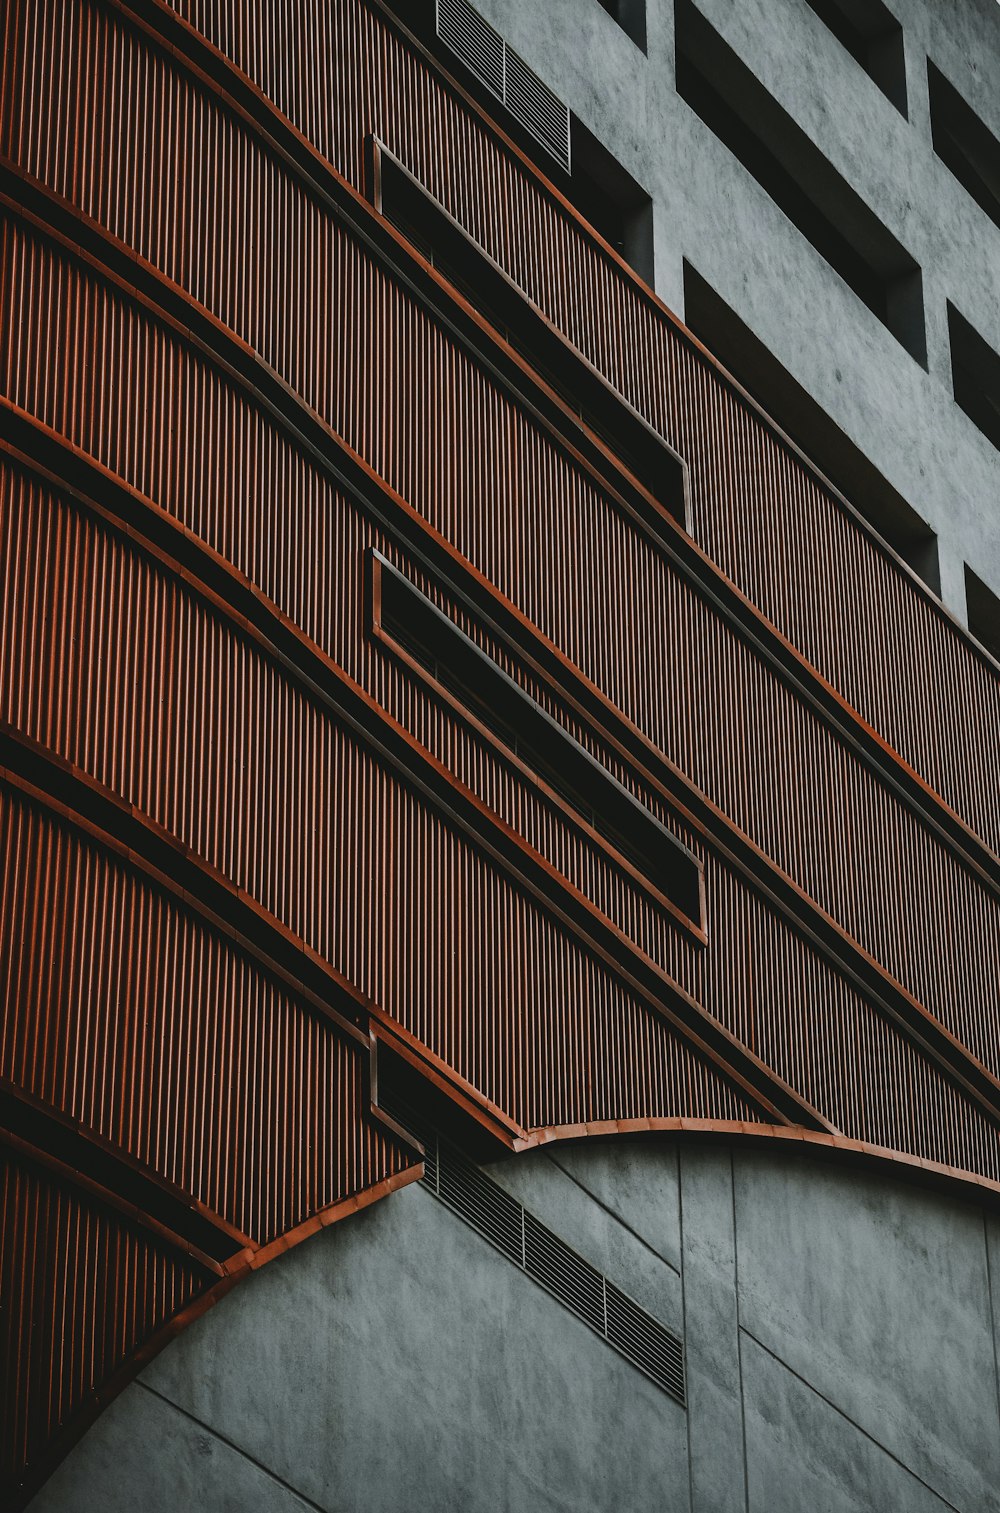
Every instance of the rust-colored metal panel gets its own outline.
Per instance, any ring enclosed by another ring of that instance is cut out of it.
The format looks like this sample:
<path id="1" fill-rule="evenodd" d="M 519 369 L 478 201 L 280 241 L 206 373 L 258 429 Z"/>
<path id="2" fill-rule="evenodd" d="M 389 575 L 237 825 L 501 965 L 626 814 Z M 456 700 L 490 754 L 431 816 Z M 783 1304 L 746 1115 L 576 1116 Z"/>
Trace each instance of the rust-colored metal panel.
<path id="1" fill-rule="evenodd" d="M 116 16 L 96 12 L 86 35 L 96 61 L 104 57 L 94 38 L 120 60 L 106 86 L 120 105 L 121 134 L 107 160 L 135 178 L 121 195 L 107 171 L 77 182 L 82 153 L 71 131 L 57 132 L 45 164 L 53 182 L 181 282 L 263 353 L 287 381 L 596 684 L 628 717 L 907 990 L 996 1071 L 1000 902 L 791 691 L 669 566 L 656 542 L 634 529 L 608 497 L 373 259 L 222 107 L 200 101 L 196 82 Z M 957 949 L 939 953 L 927 923 L 943 908 L 955 924 Z M 206 258 L 216 218 L 230 228 L 225 268 Z M 173 100 L 169 129 L 139 120 L 137 100 L 160 112 Z M 239 140 L 238 161 L 257 164 L 252 175 L 218 173 Z M 688 458 L 715 452 L 711 431 L 687 446 Z M 257 223 L 269 229 L 251 246 L 238 228 Z M 635 650 L 670 645 L 672 656 L 637 658 Z M 299 248 L 311 272 L 305 280 L 294 272 Z M 907 857 L 907 897 L 900 894 L 900 857 Z M 159 156 L 155 193 L 142 182 Z M 690 424 L 704 407 L 694 401 L 683 410 Z M 513 469 L 502 456 L 501 436 L 518 463 Z M 605 572 L 612 539 L 617 573 Z M 46 53 L 55 72 L 69 65 Z"/>
<path id="2" fill-rule="evenodd" d="M 0 1493 L 9 1507 L 26 1472 L 33 1472 L 47 1447 L 93 1394 L 105 1385 L 144 1342 L 216 1281 L 187 1256 L 76 1188 L 74 1184 L 23 1152 L 0 1143 Z"/>
<path id="3" fill-rule="evenodd" d="M 580 665 L 642 729 L 652 747 L 675 763 L 900 983 L 996 1072 L 1000 905 L 995 896 L 765 664 L 645 538 L 592 489 L 589 537 L 611 544 L 623 563 L 617 583 L 600 570 L 607 557 L 590 550 L 591 576 L 581 582 L 575 536 L 582 504 L 575 491 L 553 520 L 554 487 L 540 474 L 539 489 L 522 492 L 522 523 L 510 533 L 492 499 L 474 501 L 476 534 L 459 532 L 479 567 L 557 643 L 572 648 Z M 566 840 L 525 787 L 485 763 L 476 745 L 385 658 L 375 658 L 362 642 L 362 547 L 369 542 L 393 554 L 399 549 L 361 523 L 356 506 L 340 492 L 331 492 L 234 393 L 128 309 L 11 227 L 11 273 L 37 312 L 36 342 L 57 351 L 72 339 L 81 347 L 81 365 L 134 374 L 134 385 L 109 395 L 115 423 L 103 424 L 107 443 L 86 416 L 67 415 L 64 402 L 37 394 L 34 363 L 10 384 L 14 398 L 157 493 L 265 587 L 424 742 L 607 907 L 606 882 L 583 855 L 573 867 Z M 646 906 L 620 891 L 618 922 L 665 965 L 669 942 Z M 233 498 L 194 471 L 200 459 L 222 455 L 247 495 L 247 517 L 238 522 Z M 959 947 L 938 951 L 931 923 L 945 908 Z M 293 497 L 303 499 L 288 536 L 275 535 L 275 498 L 291 512 Z M 193 403 L 205 383 L 208 440 L 200 443 Z M 635 659 L 635 647 L 669 646 L 669 657 Z M 149 476 L 150 458 L 162 458 L 170 477 Z M 118 437 L 129 437 L 137 463 L 122 453 Z M 435 508 L 434 525 L 462 524 Z M 901 895 L 900 857 L 906 857 L 906 898 Z M 642 690 L 642 701 L 631 693 L 630 673 Z M 181 412 L 175 396 L 193 396 Z"/>
<path id="4" fill-rule="evenodd" d="M 1000 814 L 997 810 L 998 687 L 994 670 L 507 141 L 371 0 L 177 0 L 176 16 L 157 0 L 11 0 L 0 87 L 0 1109 L 15 1162 L 2 1238 L 15 1392 L 4 1473 L 23 1488 L 158 1341 L 237 1278 L 316 1229 L 420 1174 L 419 1153 L 377 1106 L 379 1057 L 398 1057 L 510 1147 L 635 1128 L 795 1139 L 864 1159 L 889 1158 L 995 1200 L 1000 1190 Z M 359 194 L 374 132 L 682 455 L 700 549 L 526 361 Z M 684 917 L 530 760 L 397 640 L 376 633 L 372 550 L 405 575 L 689 849 L 705 906 Z M 827 613 L 832 582 L 865 616 Z M 79 1321 L 90 1308 L 108 1327 L 85 1342 Z M 974 749 L 958 735 L 974 719 L 984 734 Z"/>
<path id="5" fill-rule="evenodd" d="M 364 137 L 371 131 L 381 138 L 548 315 L 689 462 L 694 529 L 699 541 L 726 572 L 850 702 L 996 850 L 1000 849 L 1000 806 L 994 774 L 1000 766 L 1000 676 L 930 595 L 818 478 L 614 254 L 577 218 L 564 201 L 421 51 L 374 0 L 342 0 L 325 7 L 284 0 L 172 0 L 172 8 L 234 61 L 333 164 L 359 188 L 364 184 Z M 288 67 L 289 56 L 315 59 L 314 68 Z M 971 715 L 981 738 L 974 744 L 965 739 Z M 287 51 L 271 44 L 275 35 L 297 40 Z M 836 615 L 820 608 L 837 602 Z"/>

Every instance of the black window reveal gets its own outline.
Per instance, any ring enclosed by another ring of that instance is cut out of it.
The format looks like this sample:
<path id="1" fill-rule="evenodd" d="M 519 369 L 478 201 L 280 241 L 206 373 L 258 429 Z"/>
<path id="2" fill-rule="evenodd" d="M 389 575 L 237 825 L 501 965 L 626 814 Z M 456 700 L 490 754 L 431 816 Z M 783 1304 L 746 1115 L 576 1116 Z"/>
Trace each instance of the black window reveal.
<path id="1" fill-rule="evenodd" d="M 396 643 L 467 711 L 601 836 L 667 901 L 700 932 L 703 920 L 702 866 L 695 856 L 589 752 L 444 613 L 378 552 L 372 552 L 372 622 L 376 632 Z"/>
<path id="2" fill-rule="evenodd" d="M 899 21 L 880 0 L 807 0 L 810 6 L 903 116 L 907 117 L 907 97 L 903 33 Z"/>
<path id="3" fill-rule="evenodd" d="M 798 125 L 689 0 L 675 0 L 677 92 L 752 175 L 796 227 L 922 367 L 927 365 L 922 279 L 918 264 Z"/>
<path id="4" fill-rule="evenodd" d="M 1000 143 L 941 72 L 928 59 L 928 85 L 933 144 L 936 153 L 995 224 L 1000 226 Z"/>

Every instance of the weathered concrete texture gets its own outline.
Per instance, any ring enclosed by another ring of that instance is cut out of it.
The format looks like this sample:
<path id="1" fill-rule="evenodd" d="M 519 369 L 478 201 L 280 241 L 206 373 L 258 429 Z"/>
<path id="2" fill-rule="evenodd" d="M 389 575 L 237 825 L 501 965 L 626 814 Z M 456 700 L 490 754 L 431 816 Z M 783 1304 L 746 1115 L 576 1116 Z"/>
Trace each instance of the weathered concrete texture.
<path id="1" fill-rule="evenodd" d="M 848 1183 L 833 1169 L 774 1170 L 765 1156 L 737 1156 L 736 1184 L 741 1326 L 955 1506 L 1000 1510 L 1000 1456 L 989 1278 L 982 1213 L 957 1208 L 933 1196 L 859 1177 Z"/>
<path id="2" fill-rule="evenodd" d="M 33 1513 L 103 1513 L 107 1510 L 128 1509 L 149 1513 L 194 1513 L 202 1508 L 217 1513 L 264 1513 L 299 1513 L 312 1506 L 210 1430 L 138 1383 L 110 1406 L 96 1426 L 32 1502 Z"/>
<path id="3" fill-rule="evenodd" d="M 685 1413 L 526 1277 L 421 1189 L 412 1188 L 299 1247 L 236 1290 L 153 1363 L 143 1379 L 206 1426 L 202 1437 L 219 1433 L 322 1509 L 417 1513 L 434 1510 L 652 1510 L 681 1513 L 688 1508 Z M 118 1476 L 115 1423 L 101 1421 L 74 1456 L 45 1508 L 87 1506 L 111 1513 L 152 1503 L 175 1461 L 178 1487 L 190 1488 L 204 1463 L 208 1473 L 199 1493 L 162 1506 L 211 1512 L 229 1507 L 195 1436 L 142 1434 L 142 1449 Z M 120 1401 L 125 1414 L 144 1389 L 135 1385 Z M 76 1502 L 65 1502 L 65 1487 L 75 1487 Z M 272 1506 L 259 1496 L 242 1507 Z"/>
<path id="4" fill-rule="evenodd" d="M 1000 351 L 1000 232 L 933 152 L 925 60 L 930 56 L 996 136 L 1000 137 L 1000 7 L 992 0 L 887 0 L 903 26 L 910 119 L 904 118 L 804 0 L 694 0 L 695 5 L 922 268 L 929 369 L 926 373 L 790 222 L 753 178 L 675 92 L 673 0 L 647 0 L 648 55 L 642 54 L 596 0 L 479 0 L 479 7 L 653 198 L 656 288 L 667 304 L 683 315 L 683 261 L 688 261 L 939 536 L 943 600 L 961 620 L 965 618 L 964 561 L 1000 594 L 1000 454 L 953 401 L 946 307 L 951 300 L 996 351 Z"/>
<path id="5" fill-rule="evenodd" d="M 692 1507 L 695 1513 L 742 1513 L 746 1505 L 745 1441 L 741 1373 L 737 1279 L 737 1241 L 734 1219 L 732 1169 L 727 1153 L 689 1148 L 681 1151 L 681 1168 L 684 1311 Z"/>
<path id="6" fill-rule="evenodd" d="M 649 1148 L 632 1151 L 626 1141 L 622 1147 L 606 1146 L 595 1161 L 591 1151 L 569 1150 L 553 1158 L 548 1152 L 532 1152 L 515 1162 L 506 1162 L 489 1169 L 492 1176 L 580 1254 L 649 1312 L 679 1335 L 683 1327 L 683 1301 L 679 1266 L 664 1258 L 679 1239 L 677 1171 L 674 1161 L 650 1160 Z M 650 1196 L 635 1225 L 625 1223 L 598 1197 L 595 1202 L 594 1189 L 611 1190 L 617 1172 L 622 1175 L 624 1195 L 628 1172 L 640 1183 L 643 1170 L 649 1180 Z"/>
<path id="7" fill-rule="evenodd" d="M 746 1335 L 742 1352 L 747 1409 L 748 1504 L 751 1513 L 871 1513 L 875 1510 L 903 1510 L 907 1513 L 931 1513 L 951 1507 L 815 1391 Z"/>
<path id="8" fill-rule="evenodd" d="M 924 1513 L 943 1506 L 969 1513 L 1000 1513 L 1000 1412 L 998 1404 L 1000 1221 L 980 1210 L 898 1181 L 779 1151 L 747 1152 L 718 1145 L 645 1141 L 589 1144 L 535 1153 L 490 1170 L 537 1215 L 665 1319 L 679 1298 L 687 1358 L 689 1405 L 685 1412 L 421 1188 L 409 1188 L 304 1244 L 237 1289 L 166 1350 L 87 1435 L 34 1504 L 33 1513 L 61 1513 L 262 1508 L 421 1513 L 425 1510 L 656 1510 L 660 1513 Z M 662 1257 L 676 1245 L 680 1274 Z"/>

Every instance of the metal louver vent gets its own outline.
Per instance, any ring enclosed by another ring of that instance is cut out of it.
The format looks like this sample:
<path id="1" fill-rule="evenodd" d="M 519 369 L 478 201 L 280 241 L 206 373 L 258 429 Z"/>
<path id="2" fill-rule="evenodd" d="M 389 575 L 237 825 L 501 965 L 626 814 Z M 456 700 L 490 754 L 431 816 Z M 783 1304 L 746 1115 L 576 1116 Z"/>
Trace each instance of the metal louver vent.
<path id="1" fill-rule="evenodd" d="M 409 1110 L 393 1110 L 395 1117 L 418 1138 L 426 1150 L 423 1185 L 490 1243 L 605 1340 L 617 1352 L 682 1405 L 686 1404 L 683 1346 L 675 1336 L 531 1214 L 521 1204 Z"/>
<path id="2" fill-rule="evenodd" d="M 465 0 L 436 0 L 436 26 L 439 37 L 497 97 L 528 132 L 568 171 L 570 167 L 570 129 L 568 108 L 480 14 Z"/>

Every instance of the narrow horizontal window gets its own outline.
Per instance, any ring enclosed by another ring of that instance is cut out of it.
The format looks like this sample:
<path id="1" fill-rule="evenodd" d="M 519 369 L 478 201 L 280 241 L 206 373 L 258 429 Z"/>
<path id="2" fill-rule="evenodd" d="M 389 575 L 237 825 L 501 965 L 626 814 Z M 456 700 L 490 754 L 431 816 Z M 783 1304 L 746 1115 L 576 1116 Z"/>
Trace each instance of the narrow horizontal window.
<path id="1" fill-rule="evenodd" d="M 926 368 L 926 346 L 921 272 L 917 264 L 795 122 L 689 0 L 676 0 L 676 78 L 678 93 L 737 158 L 826 261 L 920 364 Z"/>
<path id="2" fill-rule="evenodd" d="M 1000 356 L 949 302 L 948 315 L 954 397 L 957 403 L 995 447 L 1000 449 Z"/>
<path id="3" fill-rule="evenodd" d="M 929 59 L 928 82 L 933 145 L 936 153 L 995 224 L 1000 226 L 1000 142 L 979 118 L 958 92 Z"/>
<path id="4" fill-rule="evenodd" d="M 965 575 L 968 622 L 970 632 L 995 659 L 1000 663 L 1000 599 L 966 564 Z"/>
<path id="5" fill-rule="evenodd" d="M 903 33 L 899 21 L 880 0 L 807 0 L 810 6 L 903 116 L 907 117 L 907 97 Z"/>
<path id="6" fill-rule="evenodd" d="M 661 822 L 433 603 L 378 552 L 372 552 L 371 614 L 374 632 L 393 643 L 455 699 L 457 706 L 492 734 L 508 752 L 613 848 L 640 880 L 700 933 L 703 926 L 703 877 L 701 863 Z"/>
<path id="7" fill-rule="evenodd" d="M 504 1256 L 588 1326 L 663 1391 L 684 1406 L 686 1385 L 683 1342 L 535 1217 L 515 1198 L 408 1108 L 390 1107 L 387 1111 L 422 1143 L 426 1152 L 422 1185 Z"/>
<path id="8" fill-rule="evenodd" d="M 646 0 L 599 0 L 600 5 L 617 23 L 626 33 L 641 51 L 646 52 Z"/>
<path id="9" fill-rule="evenodd" d="M 657 501 L 678 522 L 686 526 L 686 482 L 683 462 L 672 448 L 555 327 L 417 179 L 381 144 L 370 138 L 370 182 L 374 204 L 474 306 Z"/>
<path id="10" fill-rule="evenodd" d="M 788 371 L 691 264 L 684 261 L 685 320 L 690 329 L 849 502 L 935 594 L 940 594 L 940 574 L 937 535 L 860 449 Z"/>

